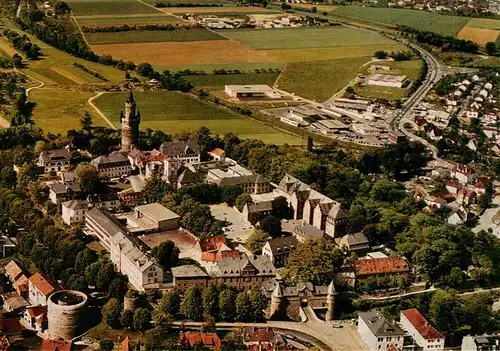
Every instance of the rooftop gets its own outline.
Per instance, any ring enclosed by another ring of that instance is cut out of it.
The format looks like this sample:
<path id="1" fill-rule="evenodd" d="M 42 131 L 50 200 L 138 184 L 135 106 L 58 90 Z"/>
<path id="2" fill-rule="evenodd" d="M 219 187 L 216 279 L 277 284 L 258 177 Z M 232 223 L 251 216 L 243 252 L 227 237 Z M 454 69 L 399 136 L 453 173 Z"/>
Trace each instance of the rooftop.
<path id="1" fill-rule="evenodd" d="M 359 259 L 351 263 L 357 275 L 370 275 L 375 274 L 394 273 L 398 273 L 409 272 L 410 268 L 406 260 L 402 257 L 389 257 L 385 258 Z"/>
<path id="2" fill-rule="evenodd" d="M 401 315 L 406 317 L 406 318 L 415 328 L 422 337 L 427 340 L 430 339 L 444 339 L 444 336 L 439 332 L 431 325 L 429 323 L 417 309 L 414 308 L 402 311 L 401 310 Z"/>
<path id="3" fill-rule="evenodd" d="M 203 270 L 199 267 L 195 265 L 182 265 L 184 266 L 173 267 L 171 268 L 172 274 L 174 277 L 179 278 L 187 278 L 204 277 L 208 277 L 208 274 Z"/>
<path id="4" fill-rule="evenodd" d="M 376 336 L 404 336 L 404 331 L 390 318 L 383 315 L 377 311 L 370 311 L 366 312 L 359 312 L 359 318 L 363 320 L 372 333 Z"/>
<path id="5" fill-rule="evenodd" d="M 243 92 L 272 92 L 273 90 L 270 86 L 266 85 L 227 85 L 226 84 L 225 89 L 229 89 L 234 91 Z"/>
<path id="6" fill-rule="evenodd" d="M 29 280 L 31 284 L 35 286 L 39 292 L 46 296 L 51 295 L 54 291 L 58 290 L 58 286 L 47 277 L 46 276 L 38 272 L 34 274 L 27 280 Z"/>
<path id="7" fill-rule="evenodd" d="M 284 252 L 288 252 L 288 251 L 296 249 L 299 244 L 299 241 L 293 236 L 281 236 L 283 237 L 279 237 L 268 240 L 269 245 L 273 254 L 278 254 Z"/>
<path id="8" fill-rule="evenodd" d="M 402 82 L 408 78 L 404 75 L 398 75 L 384 74 L 380 74 L 376 73 L 378 74 L 374 74 L 369 77 L 369 80 L 373 80 L 391 82 Z"/>
<path id="9" fill-rule="evenodd" d="M 158 203 L 152 203 L 150 204 L 142 205 L 135 208 L 136 210 L 146 214 L 151 217 L 158 222 L 181 218 L 180 216 L 162 205 Z"/>

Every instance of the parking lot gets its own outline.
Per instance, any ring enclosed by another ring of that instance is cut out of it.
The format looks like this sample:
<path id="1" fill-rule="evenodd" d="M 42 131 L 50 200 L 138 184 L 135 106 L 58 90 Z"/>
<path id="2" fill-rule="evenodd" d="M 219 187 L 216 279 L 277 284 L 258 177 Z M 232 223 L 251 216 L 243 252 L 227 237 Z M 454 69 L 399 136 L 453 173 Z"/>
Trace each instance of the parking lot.
<path id="1" fill-rule="evenodd" d="M 224 231 L 228 239 L 235 242 L 244 242 L 249 235 L 253 232 L 253 226 L 248 222 L 240 215 L 238 211 L 230 207 L 225 204 L 219 204 L 215 205 L 210 205 L 210 209 L 213 216 L 217 219 L 232 223 L 229 226 L 224 228 Z"/>

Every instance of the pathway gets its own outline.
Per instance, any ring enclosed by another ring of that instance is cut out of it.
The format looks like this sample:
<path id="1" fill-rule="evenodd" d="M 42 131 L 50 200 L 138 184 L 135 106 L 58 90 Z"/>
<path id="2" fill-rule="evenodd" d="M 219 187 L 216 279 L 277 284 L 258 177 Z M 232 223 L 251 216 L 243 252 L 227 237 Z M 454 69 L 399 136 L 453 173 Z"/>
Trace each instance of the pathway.
<path id="1" fill-rule="evenodd" d="M 104 94 L 106 93 L 104 92 L 99 92 L 98 94 L 88 99 L 88 104 L 95 110 L 98 115 L 106 121 L 111 128 L 116 130 L 117 128 L 102 112 L 93 102 L 94 100 Z"/>

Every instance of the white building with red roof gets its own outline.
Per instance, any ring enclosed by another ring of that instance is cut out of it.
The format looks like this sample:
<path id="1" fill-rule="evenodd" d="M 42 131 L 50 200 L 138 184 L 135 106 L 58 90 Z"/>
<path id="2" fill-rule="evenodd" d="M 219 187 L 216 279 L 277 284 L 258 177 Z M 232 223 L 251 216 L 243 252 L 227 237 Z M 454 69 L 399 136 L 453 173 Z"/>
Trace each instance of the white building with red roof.
<path id="1" fill-rule="evenodd" d="M 461 184 L 466 184 L 472 180 L 474 176 L 474 170 L 466 165 L 458 165 L 452 168 L 451 175 L 452 178 L 456 178 Z"/>
<path id="2" fill-rule="evenodd" d="M 400 320 L 401 325 L 412 337 L 419 346 L 424 350 L 444 350 L 445 336 L 435 329 L 416 308 L 401 311 Z"/>
<path id="3" fill-rule="evenodd" d="M 36 273 L 28 279 L 29 293 L 29 298 L 30 302 L 34 305 L 47 305 L 47 299 L 51 294 L 59 289 L 58 285 L 50 280 L 49 278 L 44 275 L 40 273 Z"/>

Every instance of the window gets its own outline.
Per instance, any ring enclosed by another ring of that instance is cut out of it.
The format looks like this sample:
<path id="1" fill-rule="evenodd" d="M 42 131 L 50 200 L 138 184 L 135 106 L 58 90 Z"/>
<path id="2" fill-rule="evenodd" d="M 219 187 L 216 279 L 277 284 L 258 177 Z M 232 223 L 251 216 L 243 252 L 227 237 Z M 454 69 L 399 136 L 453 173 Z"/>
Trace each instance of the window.
<path id="1" fill-rule="evenodd" d="M 383 337 L 379 337 L 378 340 L 378 342 L 383 342 Z"/>

